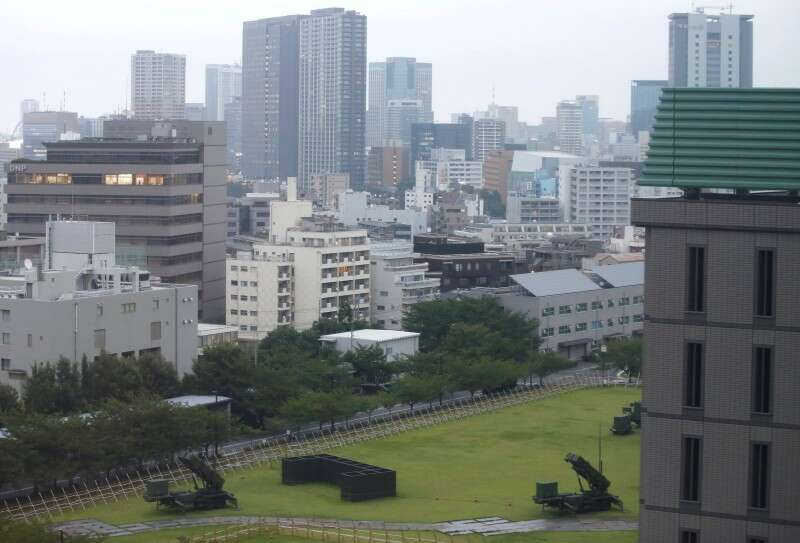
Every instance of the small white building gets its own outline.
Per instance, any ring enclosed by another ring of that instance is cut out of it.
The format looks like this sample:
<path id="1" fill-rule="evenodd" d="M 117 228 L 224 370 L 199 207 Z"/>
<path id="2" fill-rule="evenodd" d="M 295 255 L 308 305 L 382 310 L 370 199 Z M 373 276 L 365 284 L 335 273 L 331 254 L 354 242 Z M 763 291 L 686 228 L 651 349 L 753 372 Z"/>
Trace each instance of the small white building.
<path id="1" fill-rule="evenodd" d="M 346 332 L 324 335 L 319 338 L 322 342 L 331 344 L 338 352 L 346 352 L 359 347 L 367 348 L 376 345 L 383 350 L 388 360 L 397 360 L 406 356 L 414 356 L 418 351 L 420 333 L 393 330 L 363 329 Z"/>
<path id="2" fill-rule="evenodd" d="M 205 347 L 212 347 L 227 343 L 237 343 L 239 328 L 235 326 L 231 326 L 223 324 L 203 323 L 198 323 L 198 356 L 202 354 Z"/>

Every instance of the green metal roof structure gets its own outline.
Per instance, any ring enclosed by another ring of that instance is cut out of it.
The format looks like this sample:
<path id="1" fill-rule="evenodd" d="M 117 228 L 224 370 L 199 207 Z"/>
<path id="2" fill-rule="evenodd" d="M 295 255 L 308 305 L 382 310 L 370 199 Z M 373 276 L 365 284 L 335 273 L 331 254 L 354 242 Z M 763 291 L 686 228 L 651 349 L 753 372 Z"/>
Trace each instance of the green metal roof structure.
<path id="1" fill-rule="evenodd" d="M 671 186 L 683 188 L 725 188 L 755 190 L 800 189 L 800 89 L 790 88 L 729 89 L 713 88 L 664 88 L 657 112 L 647 157 L 638 184 L 652 186 Z"/>

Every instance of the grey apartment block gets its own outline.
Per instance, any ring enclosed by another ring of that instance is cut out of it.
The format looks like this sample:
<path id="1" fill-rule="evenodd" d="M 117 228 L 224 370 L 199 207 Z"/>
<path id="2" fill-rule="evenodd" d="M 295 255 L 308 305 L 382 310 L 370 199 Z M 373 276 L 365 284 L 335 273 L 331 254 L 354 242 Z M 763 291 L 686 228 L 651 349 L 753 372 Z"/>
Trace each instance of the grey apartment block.
<path id="1" fill-rule="evenodd" d="M 108 138 L 148 134 L 155 127 L 177 134 L 177 138 L 137 141 L 89 140 L 48 144 L 48 156 L 46 161 L 19 161 L 11 163 L 7 189 L 8 197 L 9 231 L 42 236 L 47 218 L 55 215 L 116 223 L 118 264 L 144 267 L 167 283 L 191 283 L 199 285 L 202 316 L 205 321 L 212 322 L 223 318 L 225 301 L 224 293 L 226 220 L 225 172 L 226 166 L 226 136 L 223 123 L 179 121 L 166 125 L 149 121 L 109 121 L 103 127 Z"/>
<path id="2" fill-rule="evenodd" d="M 299 51 L 300 55 L 299 78 L 300 113 L 299 119 L 298 182 L 300 192 L 308 192 L 312 175 L 319 173 L 348 173 L 352 188 L 363 189 L 365 178 L 366 83 L 366 56 L 367 16 L 340 8 L 330 8 L 313 11 L 299 22 Z"/>
<path id="3" fill-rule="evenodd" d="M 800 209 L 795 201 L 765 198 L 736 199 L 720 195 L 704 195 L 699 199 L 633 200 L 632 223 L 647 228 L 645 355 L 643 400 L 646 413 L 642 431 L 640 540 L 650 543 L 675 543 L 684 531 L 697 530 L 699 542 L 750 542 L 787 543 L 800 541 L 800 367 L 796 361 L 800 343 L 797 302 L 800 287 Z M 695 451 L 699 462 L 690 462 Z"/>
<path id="4" fill-rule="evenodd" d="M 131 56 L 131 105 L 135 118 L 148 120 L 181 119 L 185 118 L 184 106 L 185 102 L 185 79 L 186 59 L 185 55 L 165 53 L 157 53 L 151 50 L 140 50 Z"/>
<path id="5" fill-rule="evenodd" d="M 291 15 L 243 22 L 242 65 L 242 173 L 246 179 L 282 179 L 297 176 L 299 105 L 299 21 L 305 16 Z"/>

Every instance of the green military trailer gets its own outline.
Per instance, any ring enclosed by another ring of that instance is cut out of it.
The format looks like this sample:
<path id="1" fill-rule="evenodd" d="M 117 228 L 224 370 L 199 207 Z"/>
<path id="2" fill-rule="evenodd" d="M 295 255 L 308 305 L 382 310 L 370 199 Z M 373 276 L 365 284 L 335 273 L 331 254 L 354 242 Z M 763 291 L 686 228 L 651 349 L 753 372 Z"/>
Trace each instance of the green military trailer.
<path id="1" fill-rule="evenodd" d="M 198 457 L 178 457 L 181 463 L 193 473 L 194 491 L 169 491 L 169 480 L 160 479 L 145 481 L 144 501 L 157 503 L 157 507 L 164 507 L 182 511 L 219 509 L 230 505 L 238 509 L 238 502 L 233 494 L 223 490 L 224 479 L 205 459 Z M 198 484 L 196 477 L 202 481 L 202 485 Z"/>
<path id="2" fill-rule="evenodd" d="M 615 416 L 614 418 L 613 425 L 610 429 L 611 432 L 617 435 L 626 435 L 631 433 L 633 429 L 631 422 L 631 417 L 628 415 L 623 415 L 621 416 Z"/>
<path id="3" fill-rule="evenodd" d="M 634 401 L 627 407 L 623 407 L 622 409 L 625 414 L 629 415 L 632 423 L 636 424 L 636 426 L 641 427 L 641 420 L 642 408 L 641 401 Z"/>

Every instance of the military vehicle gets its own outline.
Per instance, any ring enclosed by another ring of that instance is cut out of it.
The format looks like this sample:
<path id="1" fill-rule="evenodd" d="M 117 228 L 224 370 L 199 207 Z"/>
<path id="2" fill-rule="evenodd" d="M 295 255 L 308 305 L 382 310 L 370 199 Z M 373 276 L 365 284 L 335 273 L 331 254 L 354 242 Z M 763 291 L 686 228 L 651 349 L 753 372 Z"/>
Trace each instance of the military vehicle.
<path id="1" fill-rule="evenodd" d="M 172 509 L 177 509 L 181 511 L 219 509 L 231 505 L 238 509 L 238 502 L 234 495 L 223 490 L 224 478 L 203 458 L 196 456 L 192 457 L 178 457 L 181 464 L 192 472 L 192 478 L 195 491 L 169 491 L 169 480 L 146 480 L 144 498 L 148 502 L 156 502 L 157 508 L 162 506 Z M 202 486 L 198 484 L 197 477 L 202 481 Z"/>
<path id="2" fill-rule="evenodd" d="M 558 494 L 558 482 L 537 482 L 537 494 L 533 498 L 534 502 L 543 506 L 553 508 L 563 512 L 581 513 L 595 511 L 605 511 L 615 506 L 622 510 L 623 504 L 620 498 L 607 492 L 611 483 L 605 476 L 582 457 L 573 453 L 568 453 L 564 460 L 569 463 L 578 476 L 580 492 Z M 586 481 L 588 488 L 584 488 L 582 480 Z"/>
<path id="3" fill-rule="evenodd" d="M 610 429 L 611 432 L 617 435 L 625 435 L 630 434 L 633 430 L 631 422 L 631 418 L 628 414 L 620 416 L 615 416 L 614 418 L 613 425 Z"/>
<path id="4" fill-rule="evenodd" d="M 623 413 L 629 415 L 631 422 L 635 424 L 639 427 L 641 427 L 641 415 L 642 411 L 641 407 L 641 401 L 635 401 L 630 403 L 629 407 L 623 407 L 622 409 Z"/>

